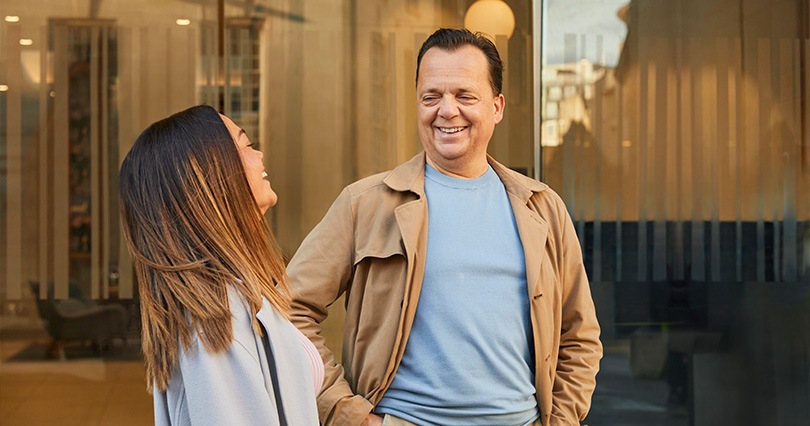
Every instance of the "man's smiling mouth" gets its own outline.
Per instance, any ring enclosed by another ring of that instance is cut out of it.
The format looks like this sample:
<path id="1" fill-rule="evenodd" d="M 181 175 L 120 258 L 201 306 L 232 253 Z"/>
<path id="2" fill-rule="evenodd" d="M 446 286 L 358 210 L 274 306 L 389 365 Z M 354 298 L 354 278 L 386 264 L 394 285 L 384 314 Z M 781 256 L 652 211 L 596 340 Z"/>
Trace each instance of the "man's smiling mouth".
<path id="1" fill-rule="evenodd" d="M 466 129 L 466 125 L 465 127 L 454 127 L 448 128 L 442 127 L 438 127 L 438 129 L 444 133 L 450 134 L 455 133 L 456 133 L 465 129 Z"/>

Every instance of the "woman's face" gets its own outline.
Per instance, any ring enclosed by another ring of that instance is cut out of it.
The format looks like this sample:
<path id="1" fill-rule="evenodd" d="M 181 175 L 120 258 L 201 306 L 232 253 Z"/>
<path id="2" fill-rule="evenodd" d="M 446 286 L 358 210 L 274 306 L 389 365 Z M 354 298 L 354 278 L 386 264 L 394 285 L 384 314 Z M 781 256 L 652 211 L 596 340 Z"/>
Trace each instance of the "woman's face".
<path id="1" fill-rule="evenodd" d="M 251 190 L 256 201 L 262 213 L 266 212 L 267 209 L 275 205 L 278 197 L 271 187 L 270 182 L 266 179 L 267 175 L 264 170 L 264 166 L 262 161 L 263 155 L 260 151 L 253 149 L 252 145 L 244 131 L 239 127 L 229 118 L 221 114 L 220 115 L 222 119 L 229 131 L 240 155 Z"/>

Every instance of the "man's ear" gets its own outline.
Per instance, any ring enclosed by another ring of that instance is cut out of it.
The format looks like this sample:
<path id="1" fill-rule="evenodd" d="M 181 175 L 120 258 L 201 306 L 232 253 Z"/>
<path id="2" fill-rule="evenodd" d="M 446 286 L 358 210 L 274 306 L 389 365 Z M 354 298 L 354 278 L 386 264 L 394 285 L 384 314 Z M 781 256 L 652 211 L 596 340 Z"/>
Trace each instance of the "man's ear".
<path id="1" fill-rule="evenodd" d="M 505 104 L 505 100 L 503 94 L 499 94 L 494 100 L 494 105 L 495 123 L 497 124 L 502 120 L 504 111 Z"/>

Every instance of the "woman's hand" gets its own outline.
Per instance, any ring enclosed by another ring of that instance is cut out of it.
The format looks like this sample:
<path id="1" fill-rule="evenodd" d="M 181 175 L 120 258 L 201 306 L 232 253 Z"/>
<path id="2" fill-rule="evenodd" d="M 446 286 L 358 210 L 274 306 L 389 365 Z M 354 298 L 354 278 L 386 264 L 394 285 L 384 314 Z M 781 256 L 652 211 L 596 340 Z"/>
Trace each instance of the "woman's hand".
<path id="1" fill-rule="evenodd" d="M 363 422 L 360 426 L 381 426 L 382 424 L 383 418 L 379 416 L 372 413 L 368 413 L 370 414 L 365 418 Z"/>

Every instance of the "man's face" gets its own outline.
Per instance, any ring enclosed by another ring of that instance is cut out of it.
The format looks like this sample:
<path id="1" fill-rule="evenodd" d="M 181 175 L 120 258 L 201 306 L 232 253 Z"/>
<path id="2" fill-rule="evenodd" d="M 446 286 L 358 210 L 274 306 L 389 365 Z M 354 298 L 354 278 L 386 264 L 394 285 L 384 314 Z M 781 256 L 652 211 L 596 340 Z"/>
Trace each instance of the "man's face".
<path id="1" fill-rule="evenodd" d="M 484 53 L 474 46 L 467 45 L 453 51 L 432 47 L 423 56 L 417 81 L 417 113 L 420 138 L 427 155 L 427 163 L 446 175 L 468 178 L 476 178 L 486 172 L 486 150 L 495 126 L 503 117 L 504 99 L 502 95 L 495 96 L 490 85 L 488 61 Z"/>

